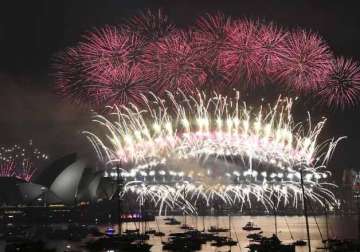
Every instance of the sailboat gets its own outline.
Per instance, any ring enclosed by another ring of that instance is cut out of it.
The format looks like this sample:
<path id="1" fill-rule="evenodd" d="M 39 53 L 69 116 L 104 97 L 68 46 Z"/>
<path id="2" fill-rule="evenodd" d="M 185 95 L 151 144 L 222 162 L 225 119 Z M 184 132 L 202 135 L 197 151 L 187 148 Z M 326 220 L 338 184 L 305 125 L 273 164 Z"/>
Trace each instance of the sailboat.
<path id="1" fill-rule="evenodd" d="M 246 225 L 242 227 L 243 230 L 248 231 L 254 231 L 261 230 L 261 228 L 257 226 L 257 225 L 250 221 L 246 223 Z"/>

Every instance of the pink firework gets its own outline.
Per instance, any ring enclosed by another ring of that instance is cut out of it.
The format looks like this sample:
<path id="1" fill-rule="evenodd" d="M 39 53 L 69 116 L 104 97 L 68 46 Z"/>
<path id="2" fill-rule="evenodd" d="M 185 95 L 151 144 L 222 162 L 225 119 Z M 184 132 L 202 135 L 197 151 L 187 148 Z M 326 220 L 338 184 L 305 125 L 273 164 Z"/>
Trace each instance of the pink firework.
<path id="1" fill-rule="evenodd" d="M 201 66 L 206 74 L 206 88 L 210 88 L 213 90 L 220 90 L 228 85 L 230 80 L 230 76 L 228 69 L 224 68 L 219 59 L 219 53 L 224 47 L 229 35 L 231 24 L 231 18 L 227 17 L 222 13 L 219 12 L 213 15 L 207 14 L 199 18 L 195 23 L 193 35 L 194 45 L 195 46 L 194 51 L 203 58 Z"/>
<path id="2" fill-rule="evenodd" d="M 175 30 L 175 26 L 170 22 L 168 16 L 163 13 L 160 9 L 156 12 L 148 9 L 148 10 L 140 12 L 139 14 L 127 20 L 124 26 L 125 29 L 139 34 L 140 35 L 150 42 L 159 40 L 159 39 L 168 35 Z"/>
<path id="3" fill-rule="evenodd" d="M 81 60 L 81 56 L 76 48 L 69 48 L 55 57 L 52 67 L 54 70 L 53 78 L 54 76 L 55 87 L 57 92 L 64 97 L 67 97 L 79 104 L 85 104 L 89 102 L 88 97 L 88 86 L 90 82 L 87 75 L 82 71 Z"/>
<path id="4" fill-rule="evenodd" d="M 200 65 L 203 64 L 201 55 L 195 53 L 191 33 L 185 32 L 178 32 L 150 45 L 147 49 L 145 64 L 145 68 L 149 76 L 153 83 L 153 88 L 155 92 L 162 92 L 166 90 L 174 91 L 175 90 L 180 89 L 185 92 L 191 92 L 196 88 L 201 88 L 206 80 L 206 74 Z"/>
<path id="5" fill-rule="evenodd" d="M 24 146 L 16 144 L 12 146 L 4 147 L 5 146 L 0 147 L 0 177 L 16 177 L 23 180 L 29 182 L 32 178 L 42 161 L 46 160 L 48 157 L 47 155 L 40 152 L 37 148 L 33 146 L 31 139 L 28 144 L 29 145 Z"/>
<path id="6" fill-rule="evenodd" d="M 15 172 L 16 168 L 15 162 L 13 160 L 9 160 L 9 161 L 2 162 L 0 165 L 0 177 L 11 177 L 15 176 Z"/>
<path id="7" fill-rule="evenodd" d="M 230 29 L 229 36 L 223 49 L 219 54 L 219 57 L 225 69 L 233 75 L 233 80 L 237 82 L 251 84 L 258 84 L 262 80 L 261 63 L 258 61 L 256 52 L 258 48 L 255 42 L 258 34 L 258 26 L 255 22 L 248 20 L 240 20 L 233 23 Z"/>
<path id="8" fill-rule="evenodd" d="M 204 54 L 209 61 L 211 61 L 216 58 L 220 50 L 224 47 L 225 43 L 228 38 L 231 24 L 231 19 L 227 17 L 222 13 L 219 12 L 213 15 L 208 14 L 198 19 L 195 24 L 194 31 L 194 40 L 198 53 Z"/>
<path id="9" fill-rule="evenodd" d="M 90 93 L 89 95 L 92 100 L 95 100 L 98 105 L 121 105 L 131 103 L 137 104 L 141 104 L 143 100 L 141 95 L 147 95 L 150 91 L 148 82 L 144 77 L 144 72 L 142 68 L 138 65 L 134 65 L 130 66 L 126 66 L 120 67 L 106 74 L 100 75 L 94 78 L 94 84 L 90 88 Z"/>
<path id="10" fill-rule="evenodd" d="M 255 57 L 255 62 L 260 62 L 260 68 L 262 72 L 262 76 L 272 79 L 277 71 L 277 67 L 281 61 L 280 55 L 283 50 L 285 45 L 285 41 L 289 33 L 280 28 L 271 22 L 270 24 L 260 24 L 258 30 L 257 35 L 254 40 L 256 51 L 255 49 L 255 54 L 251 55 Z"/>
<path id="11" fill-rule="evenodd" d="M 24 160 L 21 170 L 16 173 L 16 177 L 26 181 L 28 182 L 31 181 L 31 180 L 33 176 L 37 170 L 36 167 L 35 168 L 30 160 Z"/>
<path id="12" fill-rule="evenodd" d="M 110 72 L 119 67 L 122 67 L 131 64 L 135 64 L 141 61 L 142 53 L 145 42 L 139 35 L 130 32 L 120 31 L 115 27 L 107 26 L 101 29 L 97 29 L 84 35 L 84 41 L 79 44 L 79 53 L 81 56 L 82 71 L 91 77 L 92 76 L 105 75 Z"/>
<path id="13" fill-rule="evenodd" d="M 325 42 L 316 34 L 301 30 L 290 33 L 288 37 L 287 35 L 286 43 L 281 52 L 281 60 L 278 65 L 278 70 L 277 74 L 278 78 L 295 90 L 302 92 L 303 91 L 312 91 L 319 87 L 326 79 L 331 69 L 333 56 Z"/>
<path id="14" fill-rule="evenodd" d="M 322 102 L 326 104 L 331 107 L 343 109 L 357 105 L 360 101 L 360 66 L 359 62 L 356 62 L 351 59 L 347 60 L 342 57 L 335 59 L 332 66 L 327 82 L 320 89 L 318 93 L 322 98 Z"/>

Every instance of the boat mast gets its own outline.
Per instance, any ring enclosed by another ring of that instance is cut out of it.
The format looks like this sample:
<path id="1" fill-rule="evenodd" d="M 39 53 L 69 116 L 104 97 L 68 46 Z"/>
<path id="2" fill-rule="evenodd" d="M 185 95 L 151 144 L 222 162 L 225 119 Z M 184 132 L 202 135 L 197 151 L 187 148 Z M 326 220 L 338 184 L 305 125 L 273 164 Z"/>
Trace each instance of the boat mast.
<path id="1" fill-rule="evenodd" d="M 310 236 L 309 227 L 308 219 L 307 206 L 305 194 L 303 178 L 303 169 L 300 169 L 301 189 L 302 187 L 302 196 L 304 208 L 304 212 L 306 225 L 307 236 L 308 244 L 308 251 L 311 252 Z"/>
<path id="2" fill-rule="evenodd" d="M 273 202 L 274 206 L 273 208 L 274 214 L 275 228 L 275 234 L 277 237 L 278 232 L 277 223 L 277 209 L 275 201 L 275 197 Z"/>
<path id="3" fill-rule="evenodd" d="M 117 174 L 117 178 L 116 182 L 117 186 L 117 206 L 118 214 L 117 212 L 118 219 L 117 217 L 118 223 L 118 234 L 121 235 L 122 233 L 122 229 L 121 212 L 121 195 L 120 197 L 121 189 L 120 171 L 120 167 L 118 164 L 116 167 Z"/>

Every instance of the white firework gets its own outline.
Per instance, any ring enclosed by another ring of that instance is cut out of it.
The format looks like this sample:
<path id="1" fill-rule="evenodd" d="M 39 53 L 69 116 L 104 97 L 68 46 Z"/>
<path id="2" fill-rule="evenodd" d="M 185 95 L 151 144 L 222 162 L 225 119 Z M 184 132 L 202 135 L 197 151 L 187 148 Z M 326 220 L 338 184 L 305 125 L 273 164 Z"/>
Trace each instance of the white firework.
<path id="1" fill-rule="evenodd" d="M 254 201 L 261 202 L 266 208 L 291 203 L 295 208 L 302 199 L 301 175 L 303 175 L 305 194 L 307 198 L 324 204 L 336 200 L 330 189 L 334 185 L 326 181 L 331 174 L 325 167 L 340 139 L 331 139 L 319 144 L 318 137 L 327 119 L 324 119 L 313 125 L 309 114 L 307 123 L 294 123 L 291 112 L 293 100 L 289 98 L 279 98 L 274 106 L 268 105 L 253 109 L 240 101 L 238 91 L 233 98 L 215 94 L 209 97 L 199 92 L 192 97 L 178 92 L 167 94 L 166 98 L 162 99 L 154 95 L 150 98 L 143 98 L 146 108 L 140 108 L 133 104 L 113 108 L 113 112 L 108 118 L 100 115 L 95 116 L 94 121 L 103 127 L 105 133 L 102 137 L 88 131 L 84 132 L 93 145 L 99 158 L 111 167 L 121 166 L 121 175 L 125 183 L 124 192 L 136 193 L 140 202 L 149 199 L 159 206 L 161 210 L 164 206 L 174 208 L 181 206 L 194 212 L 199 201 L 209 203 L 218 198 L 228 204 L 250 204 Z M 107 172 L 108 176 L 116 176 L 115 172 Z"/>

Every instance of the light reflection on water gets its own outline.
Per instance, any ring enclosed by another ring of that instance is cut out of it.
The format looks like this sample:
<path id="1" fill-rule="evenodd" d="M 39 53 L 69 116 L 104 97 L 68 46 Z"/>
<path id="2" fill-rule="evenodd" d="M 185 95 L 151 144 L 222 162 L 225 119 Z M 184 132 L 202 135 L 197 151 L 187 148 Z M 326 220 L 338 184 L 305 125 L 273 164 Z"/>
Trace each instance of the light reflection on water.
<path id="1" fill-rule="evenodd" d="M 242 228 L 248 221 L 252 221 L 256 224 L 261 227 L 264 236 L 270 237 L 275 232 L 274 217 L 270 216 L 233 216 L 231 219 L 231 236 L 235 239 L 239 238 L 240 246 L 235 246 L 230 249 L 234 252 L 244 252 L 249 250 L 245 247 L 250 244 L 246 236 L 248 232 L 242 230 Z M 293 216 L 289 217 L 279 216 L 277 218 L 278 234 L 279 238 L 285 243 L 292 243 L 291 234 L 295 240 L 302 239 L 306 240 L 305 220 L 303 216 Z M 357 239 L 357 220 L 356 216 L 329 216 L 329 234 L 330 238 L 338 238 L 340 239 L 347 238 Z M 315 221 L 314 217 L 309 217 L 310 230 L 312 251 L 322 246 L 321 239 L 321 234 L 325 240 L 326 238 L 326 222 L 324 216 L 317 216 L 316 220 L 319 226 L 321 233 L 320 233 Z M 227 216 L 216 217 L 208 216 L 204 218 L 206 230 L 212 225 L 218 225 L 227 228 L 229 224 L 229 220 Z M 183 232 L 178 225 L 165 225 L 164 217 L 157 217 L 157 222 L 161 231 L 167 234 L 174 232 Z M 80 243 L 56 242 L 49 242 L 49 247 L 57 247 L 57 251 L 64 251 L 67 244 L 70 244 L 74 251 L 87 251 L 82 247 Z M 166 241 L 166 237 L 161 238 L 151 236 L 149 243 L 154 245 L 150 251 L 155 252 L 162 251 L 161 240 Z M 203 217 L 188 217 L 186 219 L 187 224 L 196 227 L 201 231 L 203 228 Z M 202 246 L 202 251 L 213 252 L 229 251 L 229 247 L 224 247 L 220 248 L 212 247 L 209 243 Z M 134 229 L 140 224 L 128 223 L 123 225 L 123 228 Z M 303 247 L 297 247 L 296 252 L 308 252 L 307 246 Z M 153 229 L 157 230 L 156 222 L 150 222 L 147 226 Z M 184 216 L 175 216 L 176 219 L 184 223 Z M 99 226 L 100 231 L 104 231 L 107 226 Z M 225 235 L 229 235 L 229 233 L 222 233 Z"/>

